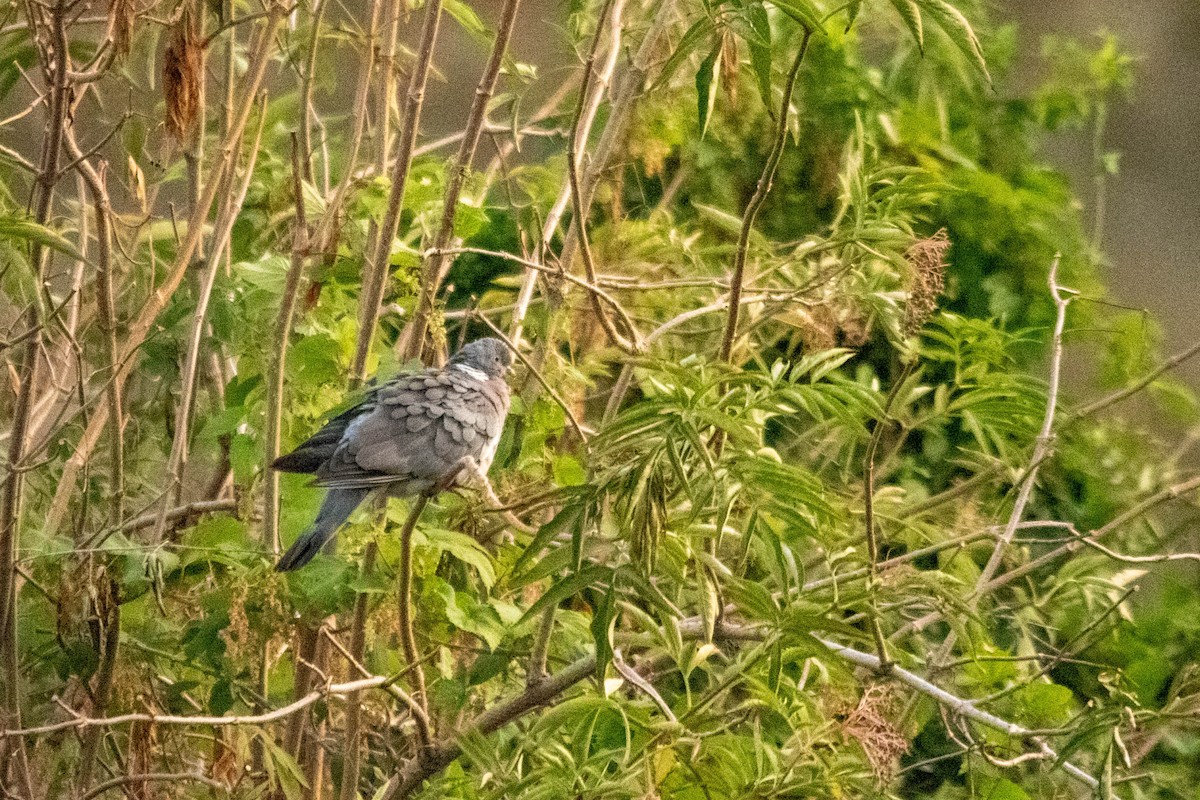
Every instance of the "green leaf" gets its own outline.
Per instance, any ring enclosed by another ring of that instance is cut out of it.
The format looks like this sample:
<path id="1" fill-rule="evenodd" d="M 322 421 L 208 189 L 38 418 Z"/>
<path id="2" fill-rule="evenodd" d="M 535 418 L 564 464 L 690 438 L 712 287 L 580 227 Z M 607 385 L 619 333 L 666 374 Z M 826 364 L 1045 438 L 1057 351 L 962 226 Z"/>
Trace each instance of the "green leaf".
<path id="1" fill-rule="evenodd" d="M 422 531 L 424 538 L 422 544 L 447 553 L 474 568 L 485 587 L 490 588 L 495 584 L 495 569 L 490 555 L 476 540 L 464 534 L 452 530 L 426 528 Z"/>
<path id="2" fill-rule="evenodd" d="M 701 42 L 707 40 L 715 30 L 713 20 L 707 15 L 697 20 L 683 35 L 664 64 L 659 76 L 652 90 L 666 83 L 686 58 L 697 49 Z"/>
<path id="3" fill-rule="evenodd" d="M 87 262 L 86 258 L 72 243 L 56 231 L 28 219 L 12 216 L 0 216 L 0 237 L 4 238 L 24 240 L 57 251 L 76 260 Z"/>
<path id="4" fill-rule="evenodd" d="M 702 62 L 695 76 L 695 82 L 697 91 L 699 138 L 703 140 L 711 114 L 714 108 L 720 67 L 720 54 L 722 47 L 720 38 Z"/>
<path id="5" fill-rule="evenodd" d="M 749 49 L 752 69 L 760 96 L 769 114 L 774 116 L 775 110 L 771 89 L 772 45 L 770 23 L 765 7 L 759 2 L 748 3 L 744 11 L 745 19 L 751 31 L 751 35 L 744 37 Z"/>
<path id="6" fill-rule="evenodd" d="M 519 575 L 528 563 L 539 556 L 555 537 L 562 533 L 572 530 L 580 524 L 582 519 L 583 509 L 581 503 L 567 503 L 551 520 L 542 525 L 511 568 L 511 574 Z"/>
<path id="7" fill-rule="evenodd" d="M 980 43 L 971 25 L 962 12 L 944 0 L 918 0 L 922 8 L 930 14 L 955 45 L 971 60 L 984 76 L 990 85 L 992 81 Z"/>
<path id="8" fill-rule="evenodd" d="M 1018 691 L 1016 696 L 1022 704 L 1029 715 L 1034 727 L 1053 727 L 1066 721 L 1070 717 L 1074 703 L 1074 694 L 1070 688 L 1052 683 L 1033 683 Z"/>
<path id="9" fill-rule="evenodd" d="M 862 0 L 851 0 L 846 4 L 847 21 L 845 30 L 848 32 L 852 27 L 857 18 L 862 6 Z"/>
<path id="10" fill-rule="evenodd" d="M 916 0 L 889 0 L 892 4 L 908 28 L 920 51 L 924 53 L 924 44 L 923 23 L 919 7 Z"/>
<path id="11" fill-rule="evenodd" d="M 588 564 L 579 571 L 571 574 L 556 583 L 532 605 L 525 612 L 515 627 L 519 627 L 523 625 L 529 620 L 538 616 L 547 607 L 556 606 L 568 598 L 574 596 L 584 589 L 595 584 L 612 573 L 610 568 L 592 564 Z"/>
<path id="12" fill-rule="evenodd" d="M 471 7 L 461 0 L 442 0 L 442 6 L 449 15 L 470 35 L 478 41 L 490 45 L 490 39 L 487 28 L 480 17 Z"/>
<path id="13" fill-rule="evenodd" d="M 770 0 L 774 5 L 794 20 L 813 32 L 824 32 L 822 21 L 822 15 L 809 0 Z"/>
<path id="14" fill-rule="evenodd" d="M 555 457 L 552 463 L 552 470 L 555 482 L 560 486 L 578 486 L 586 483 L 586 472 L 577 458 L 568 454 L 563 454 Z"/>
<path id="15" fill-rule="evenodd" d="M 599 602 L 593 612 L 593 616 L 589 627 L 592 634 L 595 646 L 597 680 L 603 682 L 607 668 L 612 658 L 613 650 L 612 642 L 613 630 L 616 621 L 615 610 L 615 574 L 610 579 L 607 589 L 602 595 Z"/>

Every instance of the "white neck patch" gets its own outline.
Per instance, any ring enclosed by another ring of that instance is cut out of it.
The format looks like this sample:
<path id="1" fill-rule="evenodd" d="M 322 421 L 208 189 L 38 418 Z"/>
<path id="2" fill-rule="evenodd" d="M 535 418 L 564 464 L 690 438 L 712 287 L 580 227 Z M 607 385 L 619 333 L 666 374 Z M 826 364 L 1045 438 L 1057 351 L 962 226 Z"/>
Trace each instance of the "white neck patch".
<path id="1" fill-rule="evenodd" d="M 486 381 L 489 379 L 487 374 L 477 368 L 459 363 L 451 365 L 451 368 L 462 372 L 479 381 Z"/>

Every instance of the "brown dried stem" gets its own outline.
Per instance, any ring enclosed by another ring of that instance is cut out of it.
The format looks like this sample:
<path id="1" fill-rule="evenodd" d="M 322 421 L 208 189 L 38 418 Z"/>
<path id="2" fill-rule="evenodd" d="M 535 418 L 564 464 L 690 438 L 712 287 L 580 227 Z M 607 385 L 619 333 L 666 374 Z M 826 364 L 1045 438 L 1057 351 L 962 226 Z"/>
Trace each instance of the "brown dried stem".
<path id="1" fill-rule="evenodd" d="M 265 22 L 259 29 L 247 60 L 249 67 L 243 81 L 245 88 L 238 103 L 232 126 L 226 135 L 213 167 L 209 183 L 187 226 L 187 230 L 164 282 L 153 292 L 128 326 L 128 334 L 121 351 L 118 370 L 111 379 L 123 383 L 127 379 L 136 361 L 134 356 L 153 328 L 156 321 L 185 277 L 203 231 L 205 219 L 222 182 L 222 177 L 230 167 L 248 120 L 270 59 L 275 30 L 286 14 L 288 6 L 277 2 L 272 5 Z M 78 477 L 108 422 L 112 410 L 103 398 L 92 413 L 83 435 L 65 464 L 46 522 L 46 532 L 55 532 L 66 513 Z"/>
<path id="2" fill-rule="evenodd" d="M 295 209 L 291 262 L 286 278 L 276 325 L 274 346 L 269 373 L 267 394 L 264 475 L 264 526 L 262 536 L 263 546 L 277 554 L 280 546 L 278 525 L 279 475 L 270 466 L 278 456 L 281 444 L 282 405 L 287 353 L 297 294 L 307 255 L 307 223 L 304 206 L 301 158 L 297 135 L 292 133 L 293 186 Z"/>
<path id="3" fill-rule="evenodd" d="M 412 589 L 413 568 L 412 555 L 412 536 L 417 522 L 429 499 L 428 495 L 422 494 L 414 498 L 411 509 L 400 534 L 400 556 L 398 582 L 398 606 L 401 641 L 412 680 L 412 696 L 424 713 L 414 714 L 418 743 L 418 763 L 426 758 L 432 741 L 428 709 L 428 701 L 424 671 L 415 635 L 413 616 Z"/>
<path id="4" fill-rule="evenodd" d="M 363 713 L 361 692 L 355 691 L 347 696 L 346 722 L 342 750 L 344 759 L 339 800 L 354 800 L 358 795 L 358 786 L 362 755 L 361 732 Z M 361 591 L 356 598 L 351 625 L 350 646 L 347 658 L 356 665 L 361 665 L 365 651 L 365 633 L 370 594 Z M 360 574 L 364 579 L 369 578 L 374 568 L 378 547 L 372 540 L 365 550 Z"/>
<path id="5" fill-rule="evenodd" d="M 472 166 L 486 117 L 488 104 L 493 94 L 515 23 L 520 0 L 505 0 L 490 57 L 477 87 L 458 152 L 449 173 L 449 181 L 444 195 L 442 213 L 433 248 L 434 255 L 426 259 L 417 306 L 408 343 L 408 356 L 415 358 L 423 354 L 427 362 L 432 355 L 426 347 L 425 342 L 437 295 L 449 265 L 443 253 L 454 237 L 453 228 L 463 184 Z"/>
<path id="6" fill-rule="evenodd" d="M 360 383 L 366 378 L 366 366 L 380 313 L 380 309 L 389 271 L 389 259 L 392 243 L 397 233 L 414 146 L 419 127 L 426 83 L 438 32 L 442 0 L 426 0 L 420 46 L 411 75 L 406 98 L 404 125 L 397 146 L 387 207 L 382 221 L 379 226 L 374 252 L 364 270 L 359 319 L 360 326 L 351 373 L 353 383 Z"/>

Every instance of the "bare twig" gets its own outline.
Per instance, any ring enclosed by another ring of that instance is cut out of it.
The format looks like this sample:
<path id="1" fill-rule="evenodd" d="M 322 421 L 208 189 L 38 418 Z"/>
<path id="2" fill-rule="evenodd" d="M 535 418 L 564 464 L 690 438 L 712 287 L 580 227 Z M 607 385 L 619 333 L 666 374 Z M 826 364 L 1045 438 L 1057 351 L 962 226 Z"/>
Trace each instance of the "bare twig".
<path id="1" fill-rule="evenodd" d="M 157 725 L 200 726 L 228 726 L 261 725 L 287 718 L 326 697 L 346 695 L 352 692 L 383 686 L 389 679 L 386 675 L 367 678 L 341 683 L 331 684 L 324 688 L 312 691 L 290 704 L 262 714 L 221 716 L 209 715 L 184 716 L 180 715 L 161 715 L 141 712 L 101 718 L 79 716 L 66 720 L 26 729 L 0 729 L 0 738 L 39 736 L 66 730 L 82 730 L 94 727 L 114 727 L 143 721 Z"/>
<path id="2" fill-rule="evenodd" d="M 115 777 L 96 786 L 81 796 L 80 800 L 91 800 L 107 792 L 112 789 L 134 783 L 155 782 L 169 782 L 192 781 L 200 783 L 227 794 L 231 792 L 230 787 L 220 781 L 198 772 L 164 773 L 165 772 L 122 775 Z"/>
<path id="3" fill-rule="evenodd" d="M 203 336 L 208 324 L 208 309 L 217 275 L 230 240 L 232 229 L 246 197 L 257 160 L 266 117 L 264 100 L 260 108 L 259 121 L 252 146 L 248 151 L 242 178 L 235 191 L 226 191 L 220 200 L 214 231 L 200 283 L 181 379 L 180 399 L 168 468 L 171 485 L 166 494 L 167 502 L 178 504 L 181 497 L 183 471 L 187 462 L 192 411 L 196 393 L 196 384 L 203 347 Z M 231 169 L 226 177 L 227 187 L 233 189 L 235 175 Z M 161 529 L 153 538 L 157 541 L 161 534 Z"/>
<path id="4" fill-rule="evenodd" d="M 396 235 L 405 194 L 405 188 L 420 120 L 427 78 L 437 37 L 441 11 L 441 0 L 428 0 L 425 5 L 422 34 L 415 64 L 411 73 L 406 100 L 404 124 L 397 146 L 387 206 L 378 230 L 374 253 L 364 270 L 359 322 L 360 326 L 351 373 L 355 383 L 363 382 L 389 270 L 388 266 L 392 243 Z"/>
<path id="5" fill-rule="evenodd" d="M 400 533 L 400 560 L 398 570 L 398 606 L 402 645 L 412 681 L 412 695 L 424 714 L 414 714 L 418 743 L 418 763 L 426 758 L 432 742 L 425 677 L 414 630 L 412 594 L 413 565 L 412 560 L 412 536 L 417 522 L 429 499 L 428 495 L 422 494 L 413 499 L 411 509 Z"/>
<path id="6" fill-rule="evenodd" d="M 609 0 L 611 8 L 608 12 L 610 42 L 603 66 L 594 80 L 585 104 L 577 110 L 578 116 L 572 123 L 573 135 L 583 142 L 588 140 L 605 91 L 614 73 L 619 55 L 625 0 Z M 520 288 L 510 327 L 510 339 L 519 346 L 523 338 L 524 322 L 537 283 L 538 271 L 527 270 Z M 569 179 L 562 187 L 543 224 L 537 251 L 539 259 L 543 257 L 556 233 L 572 193 Z M 589 63 L 594 63 L 600 41 L 598 37 L 593 40 L 593 51 L 589 55 Z"/>
<path id="7" fill-rule="evenodd" d="M 731 363 L 736 339 L 750 238 L 755 220 L 771 188 L 776 170 L 786 144 L 788 122 L 792 96 L 800 67 L 806 54 L 811 36 L 811 32 L 806 26 L 799 49 L 789 72 L 784 88 L 771 148 L 754 192 L 745 210 L 734 260 L 733 275 L 730 288 L 727 320 L 720 350 L 720 360 Z"/>
<path id="8" fill-rule="evenodd" d="M 1130 385 L 1092 402 L 1070 411 L 1065 421 L 1069 423 L 1081 418 L 1088 417 L 1141 391 L 1167 372 L 1185 362 L 1200 352 L 1200 340 L 1182 351 L 1169 358 Z"/>
<path id="9" fill-rule="evenodd" d="M 262 534 L 263 547 L 277 554 L 280 547 L 278 524 L 279 475 L 270 466 L 278 456 L 281 444 L 281 427 L 284 379 L 289 338 L 291 332 L 296 297 L 307 255 L 307 224 L 304 205 L 301 158 L 297 137 L 293 132 L 292 139 L 293 185 L 295 209 L 291 258 L 291 262 L 286 278 L 278 315 L 267 390 L 264 474 L 264 526 Z"/>
<path id="10" fill-rule="evenodd" d="M 891 420 L 890 413 L 897 396 L 914 368 L 916 361 L 910 360 L 905 362 L 896 378 L 883 406 L 881 416 L 875 423 L 869 443 L 864 456 L 863 498 L 864 506 L 864 521 L 868 554 L 868 594 L 871 611 L 869 615 L 870 624 L 882 668 L 887 669 L 891 665 L 874 595 L 878 589 L 878 572 L 879 550 L 874 510 L 876 454 L 885 428 Z"/>
<path id="11" fill-rule="evenodd" d="M 1069 299 L 1063 297 L 1063 289 L 1057 281 L 1060 257 L 1056 255 L 1050 267 L 1047 281 L 1056 309 L 1056 317 L 1052 335 L 1051 364 L 1047 395 L 1047 406 L 1043 420 L 1029 464 L 1022 479 L 1016 500 L 1005 529 L 999 538 L 987 563 L 976 581 L 974 598 L 978 599 L 982 589 L 992 578 L 1000 566 L 1004 553 L 1014 536 L 1032 492 L 1040 466 L 1050 452 L 1058 400 L 1063 351 L 1063 335 Z"/>
<path id="12" fill-rule="evenodd" d="M 355 692 L 348 695 L 343 743 L 343 774 L 339 800 L 354 800 L 358 795 L 359 776 L 362 757 L 361 729 L 363 713 L 361 692 Z M 352 663 L 360 666 L 365 650 L 365 630 L 370 594 L 361 591 L 356 598 L 351 627 L 349 652 L 345 654 Z M 373 570 L 377 552 L 377 544 L 373 540 L 368 544 L 364 554 L 360 574 L 364 579 L 369 578 Z M 331 644 L 340 649 L 339 643 L 330 635 Z"/>
<path id="13" fill-rule="evenodd" d="M 434 256 L 425 261 L 420 292 L 408 342 L 408 356 L 414 358 L 424 355 L 427 362 L 432 354 L 426 346 L 426 335 L 437 295 L 449 265 L 442 253 L 450 244 L 462 188 L 473 163 L 485 120 L 488 102 L 492 97 L 515 23 L 520 0 L 505 0 L 501 13 L 491 55 L 478 84 L 457 155 L 450 170 L 448 183 L 444 194 L 442 213 L 438 231 L 434 240 Z"/>

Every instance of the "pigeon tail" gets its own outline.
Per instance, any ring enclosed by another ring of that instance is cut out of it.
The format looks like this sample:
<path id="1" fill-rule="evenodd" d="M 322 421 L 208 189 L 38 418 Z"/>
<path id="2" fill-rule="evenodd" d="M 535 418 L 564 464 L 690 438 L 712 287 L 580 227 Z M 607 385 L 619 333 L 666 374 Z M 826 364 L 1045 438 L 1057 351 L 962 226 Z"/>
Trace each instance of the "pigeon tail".
<path id="1" fill-rule="evenodd" d="M 277 571 L 286 572 L 298 569 L 308 563 L 332 538 L 338 529 L 371 491 L 372 487 L 364 488 L 339 488 L 328 491 L 315 521 L 292 545 L 279 560 L 275 567 Z"/>

